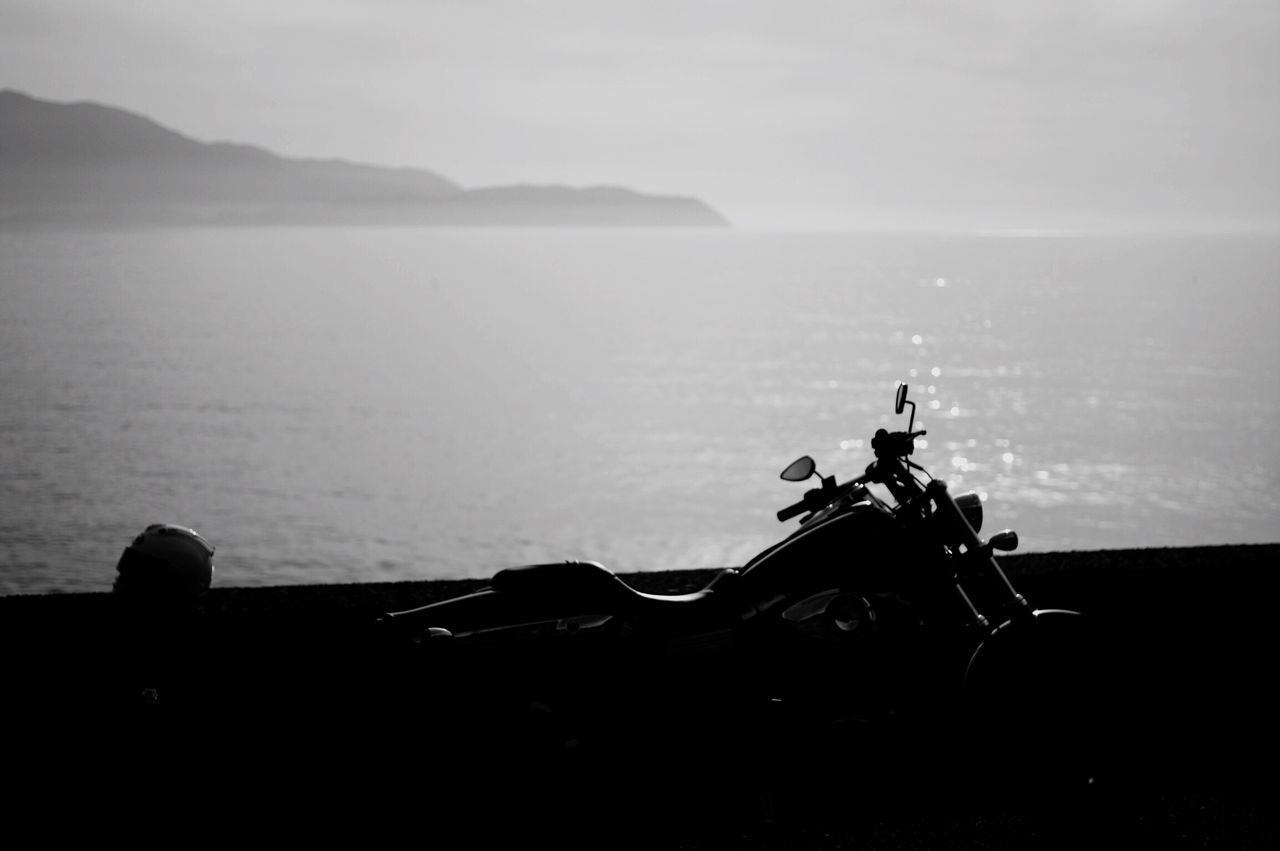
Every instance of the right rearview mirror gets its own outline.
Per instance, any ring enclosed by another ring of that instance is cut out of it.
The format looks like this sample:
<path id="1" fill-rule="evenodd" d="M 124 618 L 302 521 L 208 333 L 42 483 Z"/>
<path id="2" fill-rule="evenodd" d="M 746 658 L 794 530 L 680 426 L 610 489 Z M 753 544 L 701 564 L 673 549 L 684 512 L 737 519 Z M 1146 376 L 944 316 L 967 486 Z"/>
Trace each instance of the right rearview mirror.
<path id="1" fill-rule="evenodd" d="M 804 481 L 810 478 L 816 470 L 816 463 L 811 457 L 806 455 L 793 462 L 781 472 L 781 478 L 784 480 L 794 482 Z"/>
<path id="2" fill-rule="evenodd" d="M 897 389 L 895 401 L 895 414 L 900 414 L 904 411 L 907 400 L 908 385 L 905 383 L 900 383 Z"/>
<path id="3" fill-rule="evenodd" d="M 1012 530 L 1006 529 L 991 536 L 987 544 L 992 550 L 1005 551 L 1005 552 L 1012 551 L 1017 548 L 1019 541 L 1017 533 Z"/>

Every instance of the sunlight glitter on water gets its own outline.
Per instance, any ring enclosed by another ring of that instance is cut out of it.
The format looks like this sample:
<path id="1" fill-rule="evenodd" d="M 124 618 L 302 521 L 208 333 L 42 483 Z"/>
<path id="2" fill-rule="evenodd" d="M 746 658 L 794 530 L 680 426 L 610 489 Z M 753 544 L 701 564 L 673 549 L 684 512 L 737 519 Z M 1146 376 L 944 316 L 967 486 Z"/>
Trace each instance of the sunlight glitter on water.
<path id="1" fill-rule="evenodd" d="M 484 575 L 518 561 L 595 558 L 623 570 L 697 565 L 703 559 L 736 559 L 790 531 L 772 513 L 796 498 L 775 476 L 795 456 L 813 454 L 824 474 L 846 478 L 864 470 L 874 429 L 906 427 L 891 411 L 895 382 L 907 379 L 934 443 L 919 440 L 914 461 L 989 494 L 991 524 L 1018 528 L 1027 550 L 1280 540 L 1280 459 L 1271 425 L 1280 417 L 1280 384 L 1264 366 L 1280 362 L 1274 317 L 1280 314 L 1280 246 L 1260 240 L 962 239 L 699 233 L 494 232 L 299 228 L 0 235 L 0 554 L 2 591 L 106 588 L 118 549 L 148 521 L 174 521 L 202 529 L 219 546 L 219 582 L 234 584 Z M 76 516 L 75 535 L 50 528 L 49 517 Z M 1182 286 L 1193 265 L 1216 286 Z"/>

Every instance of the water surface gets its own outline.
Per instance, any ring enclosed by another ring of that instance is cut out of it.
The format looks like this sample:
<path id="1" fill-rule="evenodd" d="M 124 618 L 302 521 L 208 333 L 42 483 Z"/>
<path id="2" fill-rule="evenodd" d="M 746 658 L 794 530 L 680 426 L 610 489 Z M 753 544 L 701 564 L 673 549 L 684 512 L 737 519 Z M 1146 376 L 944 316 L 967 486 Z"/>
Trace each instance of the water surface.
<path id="1" fill-rule="evenodd" d="M 1273 238 L 940 237 L 643 230 L 504 230 L 280 228 L 5 233 L 0 245 L 0 592 L 107 589 L 121 547 L 149 521 L 193 525 L 218 545 L 218 585 L 484 576 L 511 563 L 592 557 L 622 571 L 739 564 L 787 531 L 772 515 L 804 490 L 776 479 L 781 467 L 806 451 L 842 478 L 862 471 L 874 428 L 905 426 L 890 411 L 895 382 L 907 379 L 929 435 L 916 459 L 958 488 L 984 492 L 989 528 L 1016 527 L 1027 549 L 1051 550 L 1280 540 L 1280 452 L 1273 437 L 1280 406 L 1280 242 Z"/>

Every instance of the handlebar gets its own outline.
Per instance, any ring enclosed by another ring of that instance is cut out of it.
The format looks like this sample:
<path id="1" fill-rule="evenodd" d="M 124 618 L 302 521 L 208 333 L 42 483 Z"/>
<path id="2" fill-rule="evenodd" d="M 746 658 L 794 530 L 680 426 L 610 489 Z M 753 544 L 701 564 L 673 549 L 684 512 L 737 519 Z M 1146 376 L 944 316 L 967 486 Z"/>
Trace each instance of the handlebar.
<path id="1" fill-rule="evenodd" d="M 902 458 L 911 455 L 914 449 L 914 440 L 927 434 L 926 429 L 913 432 L 889 432 L 884 429 L 878 429 L 872 439 L 871 445 L 877 459 Z"/>
<path id="2" fill-rule="evenodd" d="M 824 479 L 822 487 L 808 491 L 803 499 L 778 511 L 776 515 L 779 521 L 783 522 L 804 513 L 820 510 L 848 493 L 854 488 L 868 482 L 878 482 L 887 485 L 902 505 L 913 502 L 920 487 L 901 484 L 901 479 L 907 476 L 904 466 L 923 469 L 908 460 L 914 449 L 914 440 L 927 434 L 926 430 L 906 432 L 890 432 L 880 428 L 873 437 L 871 444 L 877 460 L 869 465 L 863 475 L 837 486 L 832 478 Z"/>
<path id="3" fill-rule="evenodd" d="M 928 434 L 925 429 L 910 431 L 914 422 L 915 404 L 906 400 L 906 385 L 899 383 L 894 412 L 901 414 L 906 403 L 912 406 L 912 415 L 907 431 L 890 432 L 883 428 L 877 429 L 871 440 L 871 446 L 876 460 L 867 467 L 863 475 L 841 485 L 836 485 L 834 477 L 823 477 L 821 487 L 807 491 L 803 499 L 778 511 L 776 515 L 779 521 L 785 521 L 806 512 L 816 512 L 831 506 L 865 483 L 874 482 L 887 486 L 899 504 L 898 510 L 914 510 L 926 493 L 909 469 L 928 472 L 908 459 L 913 452 L 915 439 Z M 813 458 L 806 456 L 784 470 L 782 478 L 791 481 L 800 481 L 815 474 Z"/>
<path id="4" fill-rule="evenodd" d="M 806 499 L 778 511 L 776 516 L 779 521 L 784 522 L 809 510 Z"/>
<path id="5" fill-rule="evenodd" d="M 838 486 L 834 485 L 813 489 L 807 492 L 802 500 L 777 512 L 777 517 L 779 521 L 783 522 L 806 512 L 818 510 L 845 496 L 858 486 L 873 480 L 874 463 L 868 469 L 866 473 Z"/>

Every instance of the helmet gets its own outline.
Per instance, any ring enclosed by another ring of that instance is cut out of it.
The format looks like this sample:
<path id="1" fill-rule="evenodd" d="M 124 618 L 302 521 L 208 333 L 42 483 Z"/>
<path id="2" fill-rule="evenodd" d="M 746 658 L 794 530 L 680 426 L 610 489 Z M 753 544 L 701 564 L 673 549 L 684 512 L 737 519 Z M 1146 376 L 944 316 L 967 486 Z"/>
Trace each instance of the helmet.
<path id="1" fill-rule="evenodd" d="M 117 566 L 117 575 L 113 588 L 115 592 L 133 597 L 172 600 L 193 599 L 209 589 L 212 580 L 214 547 L 192 529 L 170 524 L 151 524 L 124 549 Z"/>

